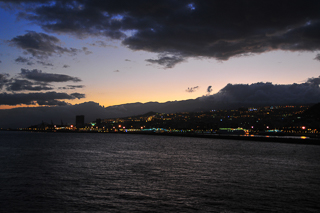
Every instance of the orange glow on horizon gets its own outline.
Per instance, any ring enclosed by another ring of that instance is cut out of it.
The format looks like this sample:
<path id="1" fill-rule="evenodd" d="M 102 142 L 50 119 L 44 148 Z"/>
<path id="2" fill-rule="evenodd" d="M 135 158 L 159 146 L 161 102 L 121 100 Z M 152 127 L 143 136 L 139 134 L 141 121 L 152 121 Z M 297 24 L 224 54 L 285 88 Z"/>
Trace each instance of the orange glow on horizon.
<path id="1" fill-rule="evenodd" d="M 0 105 L 0 110 L 10 109 L 19 108 L 27 108 L 42 107 L 54 107 L 56 106 L 41 105 L 35 104 L 37 105 L 28 105 L 22 104 L 20 105 Z"/>
<path id="2" fill-rule="evenodd" d="M 5 109 L 22 108 L 31 107 L 39 107 L 39 105 L 27 105 L 23 104 L 21 105 L 0 105 L 0 110 Z"/>

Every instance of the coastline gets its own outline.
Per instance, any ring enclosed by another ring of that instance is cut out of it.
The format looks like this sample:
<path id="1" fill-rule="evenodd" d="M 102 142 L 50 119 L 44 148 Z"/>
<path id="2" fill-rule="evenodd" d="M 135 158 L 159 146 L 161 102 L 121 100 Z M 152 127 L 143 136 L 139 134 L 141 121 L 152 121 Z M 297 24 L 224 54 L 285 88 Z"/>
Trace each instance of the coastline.
<path id="1" fill-rule="evenodd" d="M 135 133 L 128 133 L 131 134 L 144 134 L 153 135 L 170 136 L 191 137 L 203 138 L 216 139 L 221 139 L 240 140 L 251 141 L 264 142 L 268 142 L 285 143 L 294 144 L 315 145 L 320 145 L 320 139 L 316 138 L 308 138 L 303 136 L 301 137 L 279 136 L 273 136 L 251 135 L 238 135 L 216 134 L 212 134 L 190 133 L 139 133 L 133 132 Z M 124 134 L 128 134 L 126 133 L 121 133 Z"/>
<path id="2" fill-rule="evenodd" d="M 177 137 L 175 136 L 184 137 L 193 137 L 202 138 L 217 139 L 240 140 L 249 141 L 266 142 L 285 143 L 290 144 L 313 145 L 320 145 L 320 138 L 314 137 L 283 135 L 279 136 L 271 135 L 241 135 L 221 134 L 199 133 L 188 133 L 166 132 L 110 132 L 88 131 L 63 131 L 41 130 L 32 130 L 28 131 L 24 130 L 0 130 L 3 131 L 7 131 L 30 132 L 35 132 L 58 133 L 93 133 L 98 134 L 96 133 L 103 134 L 138 134 L 142 135 L 165 136 L 170 136 Z"/>

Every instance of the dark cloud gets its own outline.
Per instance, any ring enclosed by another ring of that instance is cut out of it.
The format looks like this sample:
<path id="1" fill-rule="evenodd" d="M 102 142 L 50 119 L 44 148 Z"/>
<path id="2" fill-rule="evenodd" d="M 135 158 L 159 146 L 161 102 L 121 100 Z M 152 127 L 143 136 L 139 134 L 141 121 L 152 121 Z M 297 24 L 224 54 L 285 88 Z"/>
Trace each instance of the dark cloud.
<path id="1" fill-rule="evenodd" d="M 51 63 L 49 63 L 42 61 L 37 61 L 37 63 L 42 65 L 45 66 L 55 66 Z"/>
<path id="2" fill-rule="evenodd" d="M 0 74 L 0 87 L 1 91 L 5 86 L 5 90 L 13 93 L 18 92 L 35 91 L 52 90 L 55 88 L 48 83 L 57 82 L 66 82 L 71 81 L 75 82 L 82 81 L 78 78 L 66 75 L 49 73 L 44 73 L 40 70 L 35 69 L 31 70 L 25 69 L 21 69 L 21 73 L 17 76 L 13 78 L 9 78 L 9 74 Z M 48 92 L 46 93 L 32 93 L 28 94 L 24 93 L 14 94 L 10 94 L 4 93 L 0 94 L 0 99 L 4 98 L 0 101 L 0 105 L 9 105 L 24 104 L 31 105 L 29 104 L 50 105 L 65 105 L 65 102 L 59 102 L 58 99 L 80 99 L 85 97 L 85 95 L 80 93 L 72 93 L 69 95 L 65 93 Z M 67 85 L 67 87 L 63 87 L 63 89 L 70 89 L 83 88 L 85 85 Z M 43 96 L 48 95 L 47 99 Z"/>
<path id="3" fill-rule="evenodd" d="M 58 82 L 64 82 L 71 81 L 75 82 L 82 81 L 78 78 L 66 75 L 49 73 L 44 73 L 40 70 L 35 69 L 31 70 L 21 68 L 21 72 L 18 76 L 9 79 L 9 74 L 0 74 L 0 89 L 3 89 L 5 86 L 5 90 L 13 92 L 20 91 L 35 91 L 50 90 L 55 89 L 47 83 Z M 70 89 L 83 88 L 85 85 L 67 85 L 67 87 L 60 87 L 57 89 Z M 76 93 L 70 95 L 76 98 L 81 98 L 82 96 Z"/>
<path id="4" fill-rule="evenodd" d="M 132 60 L 126 59 L 125 60 L 125 61 L 130 62 Z"/>
<path id="5" fill-rule="evenodd" d="M 317 54 L 315 58 L 313 59 L 316 60 L 320 61 L 320 54 Z"/>
<path id="6" fill-rule="evenodd" d="M 34 64 L 30 59 L 23 57 L 19 56 L 19 57 L 15 59 L 15 62 L 20 63 L 26 63 L 28 65 L 33 65 Z"/>
<path id="7" fill-rule="evenodd" d="M 166 68 L 171 68 L 175 66 L 175 65 L 184 61 L 185 59 L 183 57 L 179 56 L 169 56 L 162 54 L 161 53 L 158 57 L 158 59 L 146 59 L 147 62 L 155 64 L 158 64 Z"/>
<path id="8" fill-rule="evenodd" d="M 64 87 L 60 87 L 57 89 L 74 89 L 83 88 L 86 86 L 82 85 L 68 85 Z"/>
<path id="9" fill-rule="evenodd" d="M 96 41 L 96 44 L 101 47 L 107 47 L 108 46 L 105 42 L 101 41 Z"/>
<path id="10" fill-rule="evenodd" d="M 184 91 L 191 93 L 196 91 L 199 87 L 197 86 L 193 87 L 190 88 L 188 87 L 189 88 Z"/>
<path id="11" fill-rule="evenodd" d="M 94 43 L 89 44 L 92 46 L 104 47 L 108 47 L 117 48 L 117 46 L 110 45 L 106 43 L 103 41 L 97 41 Z"/>
<path id="12" fill-rule="evenodd" d="M 71 105 L 69 104 L 68 103 L 64 101 L 54 100 L 39 100 L 37 101 L 38 105 L 56 106 L 62 106 Z"/>
<path id="13" fill-rule="evenodd" d="M 63 65 L 63 68 L 67 68 L 71 66 L 69 65 Z"/>
<path id="14" fill-rule="evenodd" d="M 35 57 L 40 59 L 47 58 L 55 54 L 60 55 L 66 53 L 68 53 L 74 55 L 80 51 L 82 51 L 74 48 L 67 49 L 69 48 L 62 47 L 58 44 L 60 44 L 60 40 L 57 38 L 53 36 L 48 35 L 44 33 L 39 33 L 32 31 L 28 31 L 25 35 L 17 36 L 9 41 L 11 44 L 26 51 L 26 53 L 28 53 Z"/>
<path id="15" fill-rule="evenodd" d="M 9 81 L 8 77 L 9 79 L 9 74 L 1 74 L 0 72 L 0 89 L 4 88 L 2 87 L 5 86 Z"/>
<path id="16" fill-rule="evenodd" d="M 306 83 L 307 83 L 315 87 L 319 87 L 320 83 L 320 76 L 316 78 L 312 77 L 314 78 L 309 78 Z"/>
<path id="17" fill-rule="evenodd" d="M 29 94 L 22 93 L 16 94 L 0 93 L 0 105 L 19 105 L 17 104 L 36 105 L 34 104 L 44 105 L 41 103 L 48 103 L 57 100 L 65 99 L 70 100 L 77 98 L 80 99 L 80 98 L 84 98 L 86 96 L 84 94 L 76 93 L 70 94 L 70 95 L 66 93 L 46 92 L 47 93 L 27 93 Z"/>
<path id="18" fill-rule="evenodd" d="M 112 71 L 115 72 L 121 72 L 118 70 L 114 70 L 116 71 Z"/>
<path id="19" fill-rule="evenodd" d="M 212 91 L 212 86 L 208 86 L 207 91 L 207 93 L 211 93 Z"/>
<path id="20" fill-rule="evenodd" d="M 29 59 L 19 56 L 16 60 L 15 58 L 15 62 L 24 63 L 29 62 Z"/>
<path id="21" fill-rule="evenodd" d="M 73 34 L 78 37 L 95 36 L 103 36 L 113 39 L 121 39 L 123 44 L 133 50 L 141 50 L 163 54 L 170 54 L 179 58 L 170 58 L 149 59 L 149 63 L 157 63 L 169 68 L 189 57 L 206 57 L 221 60 L 227 60 L 231 57 L 238 56 L 243 56 L 277 50 L 294 51 L 314 51 L 320 49 L 320 2 L 316 0 L 305 1 L 299 0 L 265 1 L 248 0 L 230 1 L 209 1 L 205 0 L 183 1 L 162 0 L 156 1 L 146 1 L 142 0 L 130 1 L 121 0 L 117 1 L 108 0 L 102 1 L 66 0 L 62 1 L 34 1 L 24 0 L 12 1 L 2 0 L 13 7 L 19 3 L 23 3 L 23 7 L 19 6 L 20 11 L 19 16 L 39 25 L 48 32 Z M 35 55 L 41 55 L 39 51 L 45 55 L 66 51 L 53 48 L 58 41 L 54 38 L 39 34 L 40 41 L 45 40 L 52 45 L 36 47 L 33 42 L 35 35 L 21 37 L 16 37 L 13 42 Z M 30 43 L 24 42 L 24 40 L 31 41 Z M 33 4 L 36 2 L 41 2 L 41 4 Z"/>
<path id="22" fill-rule="evenodd" d="M 320 97 L 319 78 L 310 78 L 306 83 L 298 84 L 281 85 L 277 85 L 270 83 L 256 83 L 248 85 L 249 84 L 229 84 L 227 85 L 217 93 L 213 95 L 202 97 L 205 99 L 213 101 L 216 103 L 246 105 L 258 106 L 269 105 L 300 104 L 313 103 L 320 102 Z"/>
<path id="23" fill-rule="evenodd" d="M 88 50 L 88 48 L 87 47 L 83 47 L 82 49 L 86 55 L 92 54 L 92 52 Z"/>
<path id="24" fill-rule="evenodd" d="M 121 21 L 118 19 L 114 19 L 114 14 L 110 13 L 103 8 L 99 8 L 103 2 L 95 1 L 96 5 L 91 5 L 90 1 L 83 2 L 82 0 L 78 1 L 71 1 L 66 0 L 62 1 L 43 1 L 43 3 L 47 3 L 32 9 L 30 8 L 35 6 L 33 3 L 28 5 L 29 1 L 24 1 L 24 6 L 29 8 L 26 10 L 20 12 L 19 17 L 28 19 L 41 25 L 43 29 L 49 32 L 70 33 L 75 35 L 80 38 L 86 37 L 92 35 L 108 37 L 114 39 L 121 39 L 127 37 L 121 30 Z M 66 17 L 69 20 L 65 20 Z"/>
<path id="25" fill-rule="evenodd" d="M 22 67 L 20 75 L 25 78 L 31 80 L 33 80 L 41 82 L 65 82 L 70 81 L 77 82 L 81 81 L 81 79 L 67 75 L 62 74 L 44 73 L 40 70 L 34 69 L 32 70 L 24 69 Z"/>
<path id="26" fill-rule="evenodd" d="M 26 80 L 25 80 L 14 79 L 9 82 L 11 83 L 7 83 L 7 91 L 36 91 L 47 90 L 51 90 L 54 88 L 47 86 L 49 85 L 45 84 L 34 83 L 30 81 Z"/>
<path id="27" fill-rule="evenodd" d="M 85 98 L 85 94 L 77 93 L 73 93 L 70 95 L 74 98 L 81 99 L 81 98 Z"/>

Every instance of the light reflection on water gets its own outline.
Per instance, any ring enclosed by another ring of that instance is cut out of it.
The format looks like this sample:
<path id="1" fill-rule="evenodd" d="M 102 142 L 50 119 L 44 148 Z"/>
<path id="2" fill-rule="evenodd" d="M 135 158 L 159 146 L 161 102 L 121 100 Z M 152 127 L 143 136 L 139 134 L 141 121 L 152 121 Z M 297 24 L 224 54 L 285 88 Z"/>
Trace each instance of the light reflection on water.
<path id="1" fill-rule="evenodd" d="M 250 137 L 263 138 L 267 137 L 265 138 L 277 138 L 292 139 L 310 139 L 310 137 L 306 136 L 284 136 L 268 135 L 256 135 L 250 134 L 252 135 L 240 135 L 242 137 Z M 238 136 L 238 135 L 234 135 L 237 136 Z"/>
<path id="2" fill-rule="evenodd" d="M 166 211 L 177 212 L 271 212 L 319 212 L 320 188 L 320 146 L 272 143 L 261 143 L 245 141 L 199 138 L 111 134 L 79 134 L 0 132 L 0 203 L 2 211 L 38 211 L 42 212 L 61 211 L 150 212 L 162 212 Z"/>

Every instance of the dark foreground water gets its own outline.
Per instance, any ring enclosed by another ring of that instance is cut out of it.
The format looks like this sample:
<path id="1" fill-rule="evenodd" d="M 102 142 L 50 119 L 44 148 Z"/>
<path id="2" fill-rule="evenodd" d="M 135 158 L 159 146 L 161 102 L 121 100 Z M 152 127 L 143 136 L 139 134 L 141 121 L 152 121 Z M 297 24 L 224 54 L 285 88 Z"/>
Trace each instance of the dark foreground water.
<path id="1" fill-rule="evenodd" d="M 254 142 L 198 138 L 138 135 L 108 134 L 73 134 L 51 133 L 0 132 L 0 212 L 15 212 L 19 211 L 40 212 L 100 211 L 105 212 L 320 212 L 320 146 Z"/>

